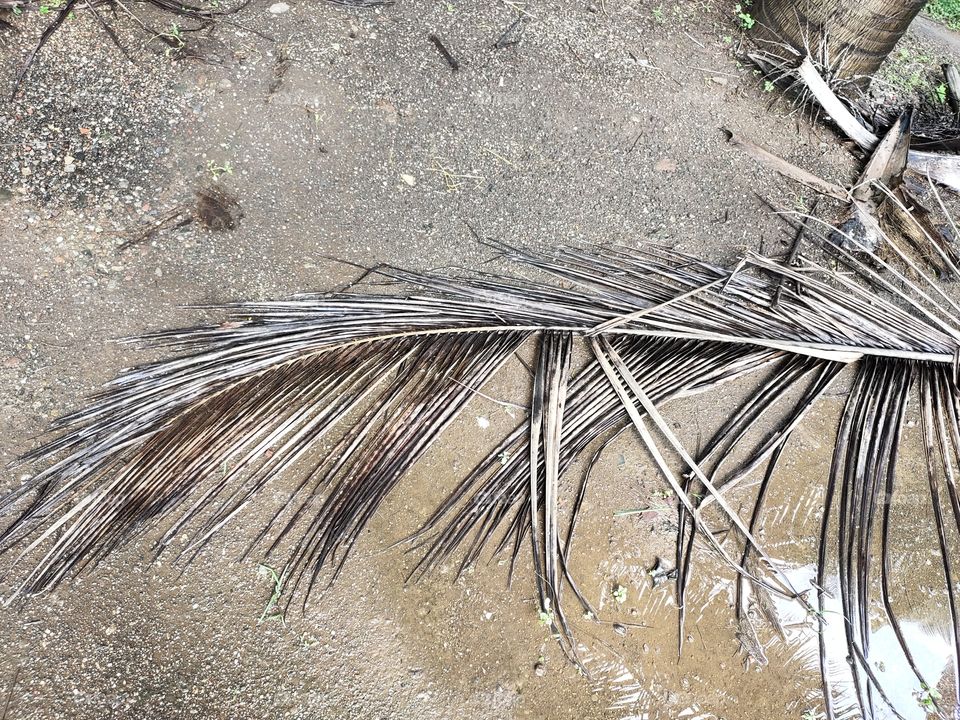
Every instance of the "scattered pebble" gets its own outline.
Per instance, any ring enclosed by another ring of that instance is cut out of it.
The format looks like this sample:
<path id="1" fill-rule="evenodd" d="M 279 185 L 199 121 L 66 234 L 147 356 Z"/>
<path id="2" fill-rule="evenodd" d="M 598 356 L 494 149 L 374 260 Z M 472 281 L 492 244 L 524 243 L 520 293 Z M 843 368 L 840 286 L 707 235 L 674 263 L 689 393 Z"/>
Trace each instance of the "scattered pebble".
<path id="1" fill-rule="evenodd" d="M 664 173 L 671 173 L 677 171 L 677 162 L 671 158 L 661 158 L 655 165 L 655 170 Z"/>
<path id="2" fill-rule="evenodd" d="M 283 2 L 277 2 L 270 6 L 269 13 L 277 15 L 285 13 L 289 11 L 290 7 L 287 3 Z"/>

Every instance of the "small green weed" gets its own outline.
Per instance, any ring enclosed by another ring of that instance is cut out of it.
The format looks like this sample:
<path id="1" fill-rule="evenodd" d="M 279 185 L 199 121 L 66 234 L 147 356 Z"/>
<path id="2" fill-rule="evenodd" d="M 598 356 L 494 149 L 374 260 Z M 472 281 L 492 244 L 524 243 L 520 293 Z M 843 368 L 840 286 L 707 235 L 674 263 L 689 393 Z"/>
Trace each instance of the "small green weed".
<path id="1" fill-rule="evenodd" d="M 207 163 L 207 170 L 211 175 L 212 179 L 215 181 L 219 179 L 223 174 L 229 175 L 233 175 L 233 168 L 230 161 L 226 161 L 221 165 L 216 164 L 214 161 L 210 160 Z"/>
<path id="2" fill-rule="evenodd" d="M 266 620 L 278 620 L 285 625 L 285 620 L 283 611 L 279 608 L 278 604 L 282 593 L 283 585 L 283 577 L 272 567 L 261 563 L 257 566 L 261 574 L 269 577 L 273 584 L 273 590 L 271 596 L 262 613 L 258 621 L 259 624 Z"/>
<path id="3" fill-rule="evenodd" d="M 943 23 L 949 27 L 956 30 L 960 30 L 960 0 L 930 0 L 924 9 L 924 13 L 928 16 Z"/>
<path id="4" fill-rule="evenodd" d="M 937 701 L 941 699 L 941 693 L 935 688 L 930 688 L 926 683 L 921 683 L 921 690 L 913 692 L 917 700 L 918 704 L 929 714 L 936 714 Z"/>
<path id="5" fill-rule="evenodd" d="M 46 15 L 60 8 L 64 4 L 65 0 L 51 0 L 47 2 L 41 3 L 38 9 L 39 15 Z"/>

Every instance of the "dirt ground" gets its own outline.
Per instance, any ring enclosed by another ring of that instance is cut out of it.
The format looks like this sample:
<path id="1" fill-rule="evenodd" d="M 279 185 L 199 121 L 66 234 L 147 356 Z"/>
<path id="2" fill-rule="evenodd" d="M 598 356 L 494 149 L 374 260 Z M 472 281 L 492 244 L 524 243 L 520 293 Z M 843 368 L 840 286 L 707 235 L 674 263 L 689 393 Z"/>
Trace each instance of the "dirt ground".
<path id="1" fill-rule="evenodd" d="M 169 17 L 144 16 L 187 45 L 175 52 L 144 34 L 128 16 L 113 19 L 133 62 L 112 45 L 90 13 L 78 11 L 41 53 L 21 93 L 0 107 L 0 463 L 28 450 L 50 419 L 72 408 L 118 371 L 148 357 L 111 339 L 198 320 L 189 303 L 267 298 L 335 287 L 357 276 L 354 266 L 388 262 L 416 268 L 482 268 L 488 256 L 468 230 L 536 249 L 563 243 L 660 243 L 726 262 L 746 248 L 776 253 L 789 237 L 757 194 L 790 208 L 808 201 L 796 188 L 725 145 L 727 127 L 832 180 L 851 182 L 856 165 L 835 136 L 779 96 L 736 59 L 741 37 L 729 3 L 623 0 L 528 2 L 398 0 L 397 4 L 360 11 L 317 0 L 290 0 L 284 9 L 256 0 L 214 28 L 172 30 Z M 664 486 L 637 444 L 626 437 L 607 452 L 580 536 L 575 569 L 605 620 L 651 624 L 619 634 L 609 625 L 584 625 L 588 677 L 580 677 L 540 625 L 527 564 L 507 589 L 505 568 L 495 561 L 451 583 L 451 569 L 414 586 L 402 582 L 417 556 L 387 547 L 417 527 L 444 492 L 521 417 L 479 396 L 382 509 L 336 584 L 280 620 L 260 620 L 273 586 L 255 560 L 234 561 L 261 519 L 254 511 L 189 568 L 143 564 L 145 549 L 135 544 L 113 555 L 94 572 L 19 607 L 0 608 L 0 706 L 4 719 L 53 718 L 808 718 L 821 701 L 808 638 L 767 636 L 768 666 L 743 668 L 729 607 L 731 578 L 704 556 L 679 662 L 672 588 L 646 576 L 657 557 L 672 558 L 674 513 L 666 509 Z M 771 522 L 765 537 L 798 574 L 811 560 L 831 429 L 843 396 L 826 397 L 792 442 Z M 120 248 L 215 178 L 239 199 L 244 215 L 235 231 L 213 233 L 190 223 Z M 751 386 L 749 380 L 668 409 L 689 440 L 705 435 Z M 2 35 L 0 91 L 4 98 L 48 17 L 30 13 L 13 19 L 20 32 Z M 931 664 L 942 653 L 941 597 L 920 590 L 904 604 L 931 639 Z M 525 403 L 526 377 L 518 363 L 483 391 L 492 397 Z M 525 19 L 518 45 L 492 47 L 519 15 Z M 903 565 L 904 573 L 930 565 L 930 548 L 919 548 Z M 454 73 L 427 36 L 439 36 L 461 65 Z M 0 475 L 0 488 L 16 485 L 22 468 Z M 16 568 L 0 584 L 0 595 L 15 587 Z M 643 505 L 656 509 L 624 517 L 614 513 Z M 616 584 L 628 590 L 623 604 L 610 596 Z M 567 503 L 576 478 L 565 479 Z"/>

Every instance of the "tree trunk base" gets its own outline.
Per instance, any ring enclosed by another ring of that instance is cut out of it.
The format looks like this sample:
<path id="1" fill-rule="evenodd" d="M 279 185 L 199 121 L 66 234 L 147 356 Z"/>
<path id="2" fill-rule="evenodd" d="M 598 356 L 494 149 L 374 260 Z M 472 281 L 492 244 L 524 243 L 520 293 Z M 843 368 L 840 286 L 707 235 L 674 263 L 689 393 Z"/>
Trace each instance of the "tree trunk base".
<path id="1" fill-rule="evenodd" d="M 925 4 L 927 0 L 755 0 L 751 12 L 756 22 L 755 30 L 762 45 L 767 46 L 771 42 L 787 44 L 803 55 L 809 55 L 831 71 L 832 75 L 848 79 L 863 78 L 867 83 Z"/>

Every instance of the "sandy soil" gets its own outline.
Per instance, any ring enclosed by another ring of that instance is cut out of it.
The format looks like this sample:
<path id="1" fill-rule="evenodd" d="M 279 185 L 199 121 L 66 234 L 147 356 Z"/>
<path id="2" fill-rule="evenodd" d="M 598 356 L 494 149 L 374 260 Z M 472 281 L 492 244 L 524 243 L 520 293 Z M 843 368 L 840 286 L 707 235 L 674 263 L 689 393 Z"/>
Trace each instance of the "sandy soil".
<path id="1" fill-rule="evenodd" d="M 366 265 L 384 261 L 420 268 L 480 267 L 487 257 L 467 228 L 532 248 L 567 242 L 662 243 L 727 262 L 745 248 L 776 252 L 789 238 L 755 193 L 792 208 L 803 193 L 726 146 L 722 127 L 733 128 L 791 160 L 840 182 L 852 181 L 855 164 L 836 138 L 771 92 L 733 53 L 740 39 L 728 7 L 699 2 L 434 2 L 407 0 L 371 11 L 293 0 L 281 15 L 255 0 L 227 24 L 195 32 L 184 22 L 187 54 L 169 53 L 120 16 L 115 23 L 135 62 L 128 62 L 86 12 L 65 24 L 41 55 L 22 93 L 0 109 L 0 293 L 0 462 L 27 450 L 43 427 L 123 368 L 148 357 L 109 339 L 193 321 L 203 314 L 182 304 L 270 297 L 339 286 L 358 272 L 335 258 Z M 95 571 L 23 606 L 0 610 L 0 706 L 8 718 L 418 718 L 795 717 L 817 706 L 818 680 L 810 670 L 809 646 L 784 643 L 769 633 L 768 667 L 743 669 L 729 609 L 729 575 L 704 559 L 680 662 L 671 588 L 652 587 L 645 571 L 672 552 L 672 511 L 615 517 L 616 510 L 663 503 L 661 482 L 637 445 L 626 439 L 609 450 L 581 534 L 576 570 L 607 619 L 652 624 L 620 635 L 607 626 L 588 626 L 590 679 L 578 676 L 537 621 L 529 568 L 522 566 L 510 589 L 496 561 L 452 583 L 449 571 L 415 586 L 402 583 L 416 557 L 386 547 L 417 527 L 446 488 L 517 422 L 502 406 L 479 397 L 381 511 L 337 584 L 280 620 L 258 621 L 273 589 L 255 561 L 233 560 L 261 519 L 255 512 L 187 570 L 164 563 L 145 568 L 143 548 L 133 545 L 112 556 Z M 828 398 L 795 439 L 772 518 L 793 514 L 795 522 L 770 540 L 786 560 L 809 563 L 837 396 Z M 123 251 L 117 247 L 216 177 L 239 198 L 245 216 L 233 232 L 211 233 L 192 225 L 168 230 Z M 717 424 L 750 382 L 669 409 L 691 442 Z M 1 88 L 8 88 L 44 21 L 32 13 L 15 20 L 21 32 L 4 36 Z M 525 374 L 517 364 L 483 392 L 524 403 Z M 528 17 L 520 44 L 504 49 L 492 47 L 520 10 Z M 453 73 L 426 36 L 439 35 L 462 66 Z M 628 588 L 623 605 L 610 598 L 615 584 Z M 910 608 L 942 601 L 932 595 L 907 601 Z M 15 485 L 19 470 L 0 476 L 0 488 Z M 14 587 L 15 570 L 0 591 Z"/>

